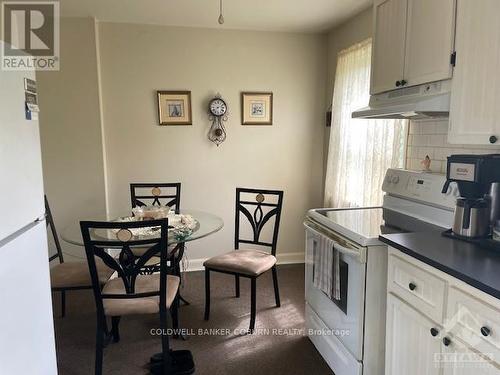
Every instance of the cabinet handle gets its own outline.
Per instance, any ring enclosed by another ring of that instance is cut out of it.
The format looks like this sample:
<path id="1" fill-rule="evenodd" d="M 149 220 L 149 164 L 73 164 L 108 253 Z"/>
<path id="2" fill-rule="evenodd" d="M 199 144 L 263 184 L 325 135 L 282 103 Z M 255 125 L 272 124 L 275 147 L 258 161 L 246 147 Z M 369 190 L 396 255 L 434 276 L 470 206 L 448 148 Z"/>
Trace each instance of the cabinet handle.
<path id="1" fill-rule="evenodd" d="M 407 81 L 406 80 L 402 80 L 401 82 L 401 86 L 403 86 L 407 84 Z"/>
<path id="2" fill-rule="evenodd" d="M 498 138 L 496 136 L 492 135 L 491 137 L 490 135 L 489 141 L 491 144 L 495 144 L 498 140 Z"/>
<path id="3" fill-rule="evenodd" d="M 444 346 L 448 347 L 451 343 L 451 341 L 448 337 L 444 337 L 446 338 L 443 338 L 443 342 Z"/>
<path id="4" fill-rule="evenodd" d="M 412 292 L 413 291 L 417 288 L 416 284 L 413 283 L 409 283 L 409 288 Z"/>
<path id="5" fill-rule="evenodd" d="M 395 85 L 397 86 L 395 87 L 399 87 L 403 84 L 402 83 L 401 81 L 396 81 Z"/>
<path id="6" fill-rule="evenodd" d="M 435 337 L 439 334 L 439 330 L 435 328 L 431 328 L 430 331 L 431 335 L 434 337 Z"/>
<path id="7" fill-rule="evenodd" d="M 484 326 L 481 329 L 481 334 L 486 337 L 490 335 L 491 331 L 488 327 Z"/>

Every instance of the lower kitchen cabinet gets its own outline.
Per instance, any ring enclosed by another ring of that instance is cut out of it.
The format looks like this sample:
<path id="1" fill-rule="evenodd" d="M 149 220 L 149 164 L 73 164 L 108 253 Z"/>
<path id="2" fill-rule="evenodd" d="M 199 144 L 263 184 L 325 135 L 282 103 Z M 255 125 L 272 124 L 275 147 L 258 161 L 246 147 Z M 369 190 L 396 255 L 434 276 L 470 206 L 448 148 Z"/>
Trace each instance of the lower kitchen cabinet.
<path id="1" fill-rule="evenodd" d="M 457 340 L 450 339 L 450 343 L 444 350 L 440 360 L 440 366 L 443 370 L 443 375 L 500 375 L 500 369 L 497 367 L 487 359 L 475 352 L 457 339 Z"/>
<path id="2" fill-rule="evenodd" d="M 440 357 L 442 347 L 440 329 L 437 325 L 413 308 L 409 306 L 391 293 L 389 293 L 387 303 L 386 350 L 386 375 L 437 375 L 441 374 L 439 366 L 436 366 L 436 360 Z"/>
<path id="3" fill-rule="evenodd" d="M 386 336 L 386 362 L 385 375 L 500 375 L 500 300 L 466 284 L 461 281 L 389 246 Z M 405 285 L 410 285 L 406 290 Z"/>

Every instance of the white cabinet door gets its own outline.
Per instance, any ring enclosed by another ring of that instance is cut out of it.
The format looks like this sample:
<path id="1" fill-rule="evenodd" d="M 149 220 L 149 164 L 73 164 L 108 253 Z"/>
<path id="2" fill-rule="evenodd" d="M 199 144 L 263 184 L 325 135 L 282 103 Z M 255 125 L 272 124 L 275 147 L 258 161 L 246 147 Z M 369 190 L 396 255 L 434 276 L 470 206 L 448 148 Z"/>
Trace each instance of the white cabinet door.
<path id="1" fill-rule="evenodd" d="M 444 349 L 441 359 L 440 367 L 444 368 L 443 375 L 500 375 L 500 367 L 496 367 L 496 365 L 482 356 L 478 354 L 459 341 L 452 339 L 450 345 Z"/>
<path id="2" fill-rule="evenodd" d="M 455 22 L 455 0 L 408 0 L 408 13 L 407 20 L 404 76 L 405 86 L 411 86 L 450 78 L 452 74 L 452 66 L 450 60 L 454 47 Z"/>
<path id="3" fill-rule="evenodd" d="M 396 82 L 403 80 L 403 72 L 404 66 L 407 2 L 409 0 L 376 0 L 374 6 L 374 32 L 372 61 L 371 84 L 371 94 L 379 93 L 397 88 Z"/>
<path id="4" fill-rule="evenodd" d="M 440 330 L 437 325 L 420 313 L 400 300 L 389 292 L 387 306 L 386 357 L 386 375 L 438 375 L 442 372 L 436 365 L 435 361 L 441 354 L 441 341 Z M 436 329 L 436 336 L 431 335 L 431 329 Z"/>
<path id="5" fill-rule="evenodd" d="M 500 64 L 500 24 L 499 20 L 500 10 L 500 0 L 457 0 L 457 11 L 455 49 L 457 53 L 457 57 L 452 84 L 450 111 L 450 121 L 448 139 L 450 143 L 467 144 L 481 144 L 500 143 L 496 138 L 500 139 L 499 105 L 500 101 L 500 75 L 498 71 Z"/>

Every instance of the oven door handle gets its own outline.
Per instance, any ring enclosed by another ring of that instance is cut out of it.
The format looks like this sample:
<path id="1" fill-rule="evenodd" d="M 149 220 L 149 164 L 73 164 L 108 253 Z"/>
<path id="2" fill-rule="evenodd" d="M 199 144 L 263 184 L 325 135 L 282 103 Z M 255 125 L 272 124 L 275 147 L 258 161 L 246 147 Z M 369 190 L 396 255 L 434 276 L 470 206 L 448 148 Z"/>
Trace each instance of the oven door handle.
<path id="1" fill-rule="evenodd" d="M 361 263 L 366 263 L 366 249 L 364 248 L 350 249 L 345 247 L 341 245 L 336 241 L 334 240 L 335 245 L 334 246 L 335 249 L 341 253 L 350 256 L 358 258 Z M 304 222 L 304 226 L 309 230 L 317 235 L 329 237 L 330 238 L 327 233 L 322 232 L 313 227 L 309 224 Z"/>

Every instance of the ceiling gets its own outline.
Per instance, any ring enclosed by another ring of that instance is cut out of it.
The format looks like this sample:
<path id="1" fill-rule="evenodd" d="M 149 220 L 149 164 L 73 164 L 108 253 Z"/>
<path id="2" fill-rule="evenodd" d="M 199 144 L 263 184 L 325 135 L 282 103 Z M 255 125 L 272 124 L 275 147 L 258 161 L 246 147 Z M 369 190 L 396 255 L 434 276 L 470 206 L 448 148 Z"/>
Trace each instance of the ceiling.
<path id="1" fill-rule="evenodd" d="M 60 0 L 62 16 L 71 17 L 94 17 L 100 21 L 198 27 L 297 32 L 323 32 L 339 24 L 368 7 L 373 0 L 223 0 L 225 24 L 221 27 L 217 22 L 219 7 L 219 0 Z"/>

